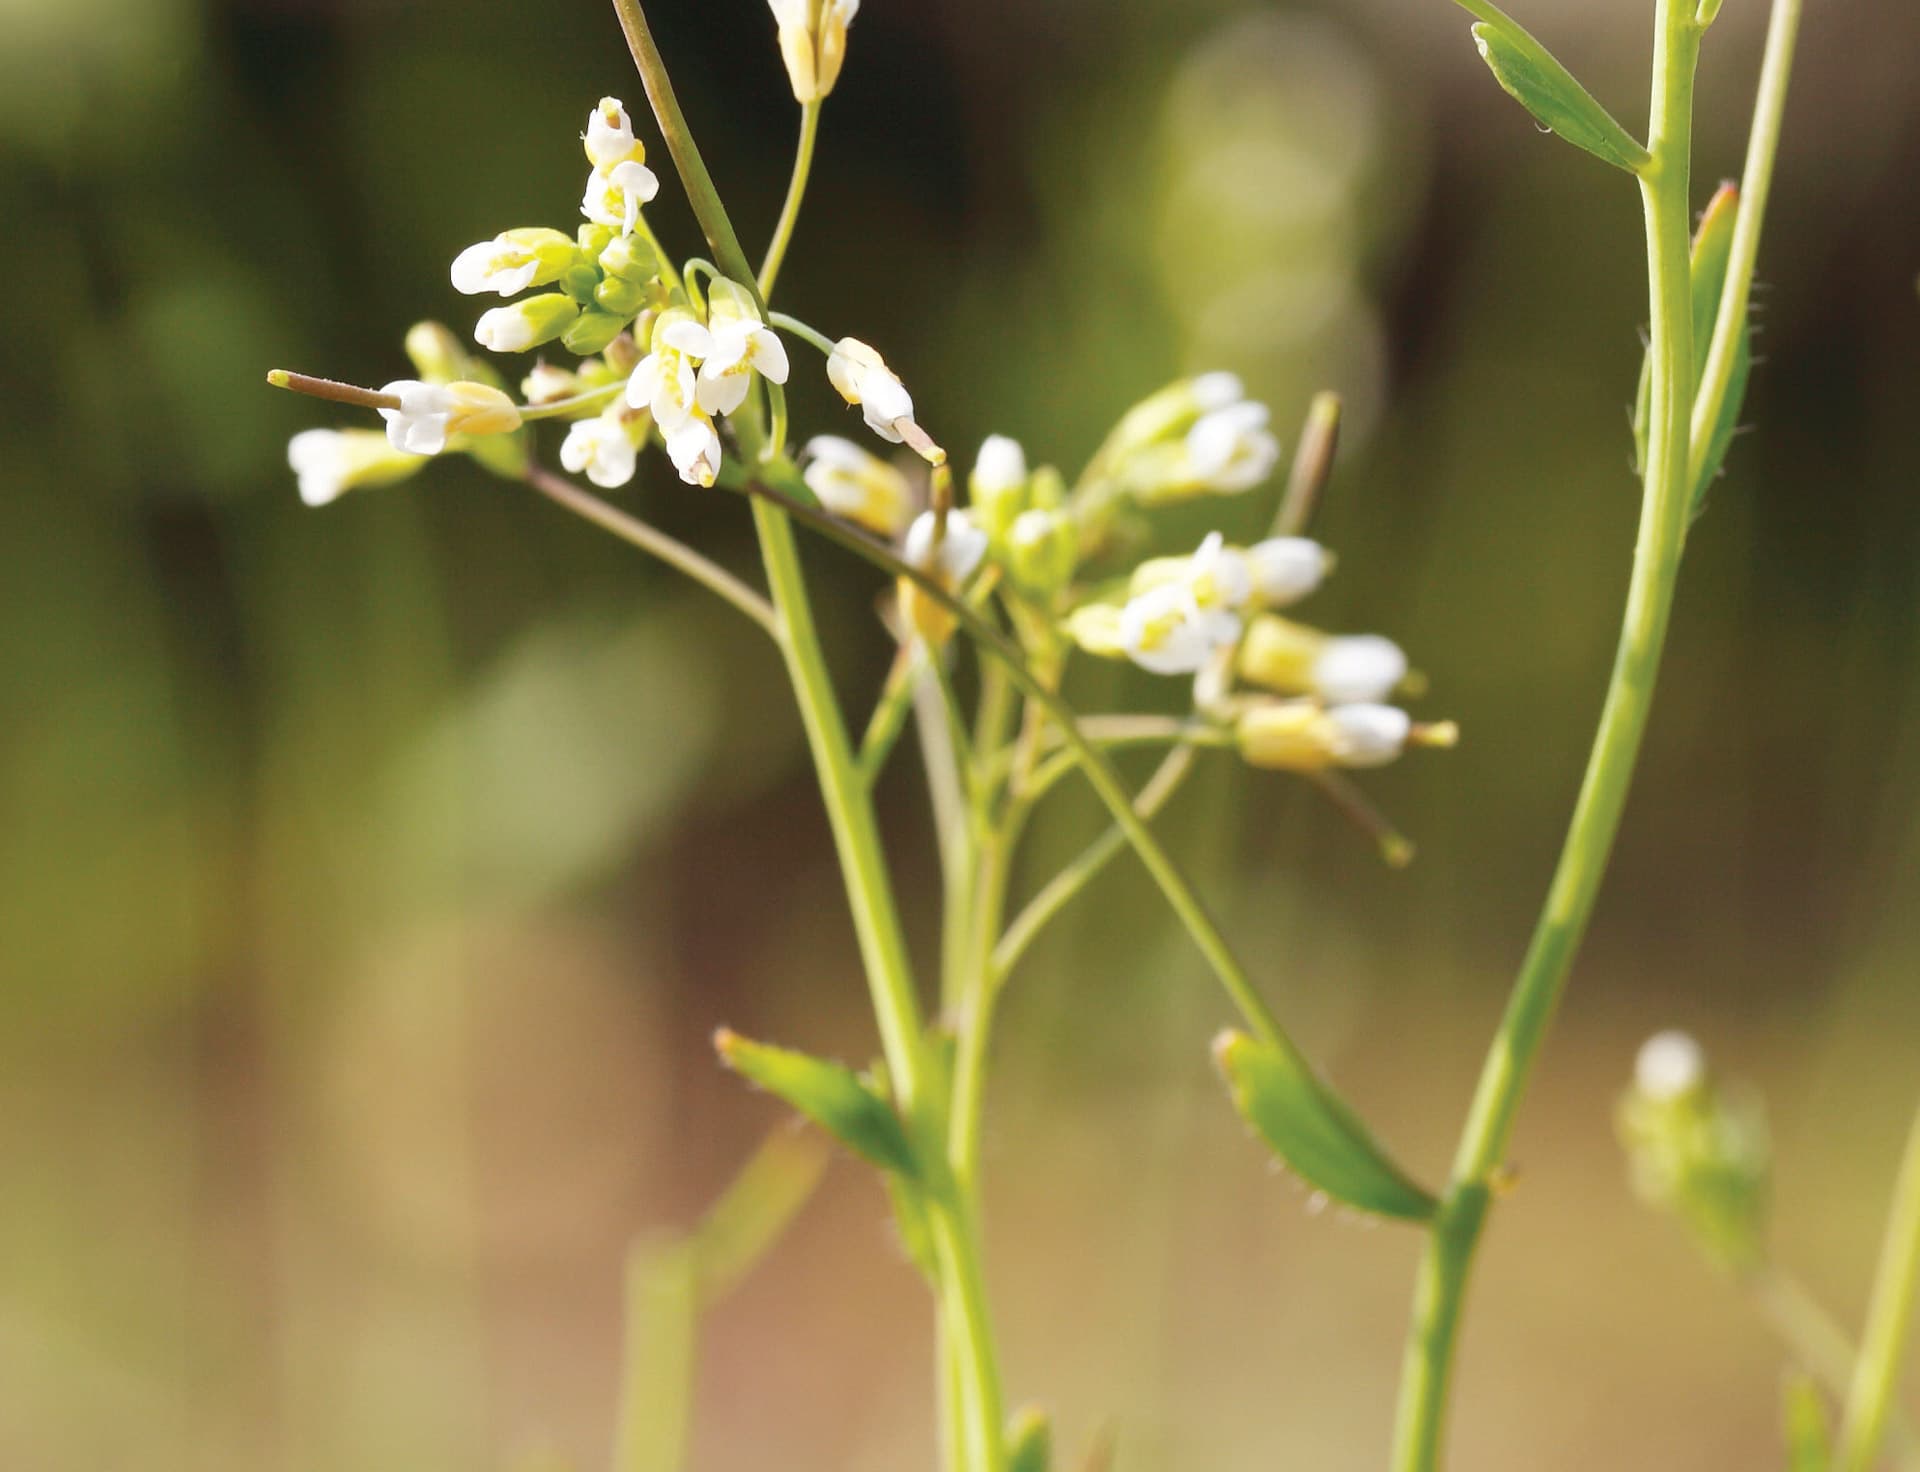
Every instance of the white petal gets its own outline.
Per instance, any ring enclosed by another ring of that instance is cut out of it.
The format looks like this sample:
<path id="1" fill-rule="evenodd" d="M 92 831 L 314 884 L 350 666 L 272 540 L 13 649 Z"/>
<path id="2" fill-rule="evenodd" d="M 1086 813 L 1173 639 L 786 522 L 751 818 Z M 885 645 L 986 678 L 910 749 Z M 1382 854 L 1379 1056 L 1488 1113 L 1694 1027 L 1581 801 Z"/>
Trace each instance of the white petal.
<path id="1" fill-rule="evenodd" d="M 1383 700 L 1405 677 L 1409 666 L 1404 652 L 1392 640 L 1376 635 L 1355 635 L 1330 638 L 1313 666 L 1313 681 L 1316 692 L 1333 705 Z"/>
<path id="2" fill-rule="evenodd" d="M 699 407 L 710 415 L 728 415 L 736 411 L 746 399 L 751 382 L 751 372 L 742 370 L 716 374 L 703 365 L 697 384 L 696 401 Z"/>
<path id="3" fill-rule="evenodd" d="M 1325 548 L 1312 539 L 1301 537 L 1268 538 L 1256 544 L 1247 552 L 1258 597 L 1269 607 L 1286 607 L 1303 599 L 1318 588 L 1328 572 L 1331 560 Z"/>
<path id="4" fill-rule="evenodd" d="M 1350 767 L 1368 767 L 1384 765 L 1400 756 L 1411 729 L 1411 720 L 1405 711 L 1386 705 L 1366 703 L 1341 706 L 1327 712 L 1327 718 L 1336 733 L 1334 756 L 1341 764 Z"/>
<path id="5" fill-rule="evenodd" d="M 1655 1035 L 1645 1042 L 1637 1055 L 1634 1074 L 1636 1087 L 1643 1094 L 1656 1101 L 1670 1102 L 1694 1091 L 1705 1079 L 1706 1063 L 1703 1051 L 1695 1039 L 1682 1031 L 1668 1030 Z"/>

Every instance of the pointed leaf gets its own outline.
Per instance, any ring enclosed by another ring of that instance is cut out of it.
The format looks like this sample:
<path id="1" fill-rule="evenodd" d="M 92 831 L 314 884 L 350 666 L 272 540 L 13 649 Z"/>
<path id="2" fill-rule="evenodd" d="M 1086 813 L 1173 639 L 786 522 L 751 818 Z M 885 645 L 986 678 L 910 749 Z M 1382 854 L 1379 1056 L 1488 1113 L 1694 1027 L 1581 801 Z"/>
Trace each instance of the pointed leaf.
<path id="1" fill-rule="evenodd" d="M 1292 1170 L 1325 1195 L 1365 1212 L 1412 1221 L 1431 1220 L 1438 1202 L 1389 1159 L 1354 1114 L 1299 1059 L 1280 1049 L 1230 1030 L 1215 1040 L 1215 1055 L 1240 1113 Z"/>
<path id="2" fill-rule="evenodd" d="M 1007 1472 L 1048 1472 L 1051 1465 L 1051 1428 L 1049 1416 L 1039 1407 L 1027 1407 L 1016 1416 L 1008 1432 Z"/>
<path id="3" fill-rule="evenodd" d="M 1635 174 L 1651 161 L 1647 150 L 1576 80 L 1563 64 L 1522 28 L 1501 14 L 1497 20 L 1480 20 L 1470 27 L 1476 46 L 1500 85 L 1550 131 L 1610 164 Z"/>
<path id="4" fill-rule="evenodd" d="M 917 1175 L 917 1161 L 901 1122 L 887 1101 L 848 1067 L 796 1051 L 749 1041 L 724 1028 L 715 1034 L 715 1045 L 725 1064 L 753 1083 L 775 1095 L 818 1124 L 859 1155 L 883 1169 L 911 1177 Z"/>

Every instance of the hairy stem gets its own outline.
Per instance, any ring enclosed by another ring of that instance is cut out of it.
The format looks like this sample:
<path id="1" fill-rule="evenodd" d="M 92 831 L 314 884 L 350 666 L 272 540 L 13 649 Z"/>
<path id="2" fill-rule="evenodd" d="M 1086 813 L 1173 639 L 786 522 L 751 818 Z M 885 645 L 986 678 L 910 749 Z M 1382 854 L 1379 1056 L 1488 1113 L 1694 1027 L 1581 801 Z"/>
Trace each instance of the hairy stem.
<path id="1" fill-rule="evenodd" d="M 1433 1227 L 1420 1268 L 1403 1369 L 1392 1466 L 1399 1472 L 1430 1472 L 1440 1465 L 1451 1369 L 1468 1275 L 1487 1212 L 1489 1179 L 1504 1158 L 1524 1091 L 1593 908 L 1617 830 L 1646 726 L 1676 586 L 1690 501 L 1689 449 L 1692 367 L 1689 261 L 1689 181 L 1692 92 L 1699 40 L 1690 0 L 1658 0 L 1649 144 L 1652 160 L 1641 174 L 1649 273 L 1653 411 L 1636 556 L 1616 659 L 1581 790 L 1548 895 L 1484 1067 L 1458 1148 L 1449 1189 Z"/>

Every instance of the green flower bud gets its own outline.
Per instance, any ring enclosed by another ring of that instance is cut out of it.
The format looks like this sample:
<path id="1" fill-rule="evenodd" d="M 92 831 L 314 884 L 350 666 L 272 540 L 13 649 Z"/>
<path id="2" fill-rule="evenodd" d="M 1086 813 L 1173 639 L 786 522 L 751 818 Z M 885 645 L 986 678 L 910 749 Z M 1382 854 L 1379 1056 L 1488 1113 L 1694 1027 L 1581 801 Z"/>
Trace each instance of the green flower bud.
<path id="1" fill-rule="evenodd" d="M 1008 567 L 1016 582 L 1030 594 L 1047 598 L 1065 587 L 1075 571 L 1078 557 L 1078 532 L 1070 517 L 1059 511 L 1032 509 L 1020 514 L 1015 520 L 1008 536 Z"/>
<path id="2" fill-rule="evenodd" d="M 474 377 L 472 361 L 457 337 L 444 324 L 424 320 L 410 328 L 405 339 L 405 351 L 423 382 L 449 383 Z"/>
<path id="3" fill-rule="evenodd" d="M 597 256 L 599 267 L 610 275 L 641 283 L 650 281 L 660 274 L 660 262 L 652 247 L 644 238 L 636 234 L 613 237 Z"/>
<path id="4" fill-rule="evenodd" d="M 1024 451 L 1018 442 L 1005 435 L 989 435 L 983 443 L 968 478 L 969 507 L 976 525 L 985 530 L 996 546 L 1003 544 L 1014 522 L 1027 505 L 1026 494 L 1028 469 Z"/>
<path id="5" fill-rule="evenodd" d="M 1666 1031 L 1647 1041 L 1637 1059 L 1633 1085 L 1621 1099 L 1617 1113 L 1618 1134 L 1627 1153 L 1634 1189 L 1649 1206 L 1676 1214 L 1705 1256 L 1718 1267 L 1736 1273 L 1752 1269 L 1763 1260 L 1770 1173 L 1770 1146 L 1763 1111 L 1756 1097 L 1722 1090 L 1709 1074 L 1699 1046 L 1684 1033 Z"/>
<path id="6" fill-rule="evenodd" d="M 1043 465 L 1033 472 L 1028 483 L 1028 501 L 1031 507 L 1043 510 L 1054 510 L 1064 505 L 1066 500 L 1066 488 L 1063 474 L 1053 465 Z"/>
<path id="7" fill-rule="evenodd" d="M 614 276 L 608 276 L 600 282 L 594 293 L 594 301 L 599 307 L 620 317 L 623 322 L 631 320 L 647 302 L 649 282 Z"/>
<path id="8" fill-rule="evenodd" d="M 618 237 L 618 232 L 610 226 L 596 223 L 586 223 L 579 227 L 576 237 L 580 251 L 590 257 L 599 257 L 609 244 Z"/>
<path id="9" fill-rule="evenodd" d="M 602 278 L 601 273 L 596 266 L 586 263 L 580 263 L 571 267 L 558 278 L 557 285 L 570 297 L 583 305 L 591 303 Z"/>
<path id="10" fill-rule="evenodd" d="M 629 317 L 593 308 L 583 311 L 566 329 L 561 336 L 562 344 L 573 352 L 584 355 L 595 353 L 607 347 L 625 328 Z"/>

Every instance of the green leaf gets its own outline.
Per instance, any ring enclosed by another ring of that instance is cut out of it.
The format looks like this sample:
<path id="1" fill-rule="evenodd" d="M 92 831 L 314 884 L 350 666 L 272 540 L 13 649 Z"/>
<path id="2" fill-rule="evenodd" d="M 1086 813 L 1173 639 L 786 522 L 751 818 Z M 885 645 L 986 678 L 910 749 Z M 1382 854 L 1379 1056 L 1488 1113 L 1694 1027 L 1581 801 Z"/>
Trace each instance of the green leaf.
<path id="1" fill-rule="evenodd" d="M 1788 1472 L 1827 1472 L 1831 1461 L 1831 1433 L 1825 1407 L 1815 1382 L 1804 1373 L 1793 1373 L 1783 1385 L 1783 1432 L 1788 1455 Z"/>
<path id="2" fill-rule="evenodd" d="M 1229 1030 L 1217 1039 L 1213 1051 L 1240 1113 L 1293 1172 L 1326 1195 L 1362 1211 L 1417 1222 L 1432 1220 L 1438 1202 L 1387 1157 L 1360 1121 L 1297 1057 L 1276 1047 Z"/>
<path id="3" fill-rule="evenodd" d="M 763 1089 L 776 1095 L 872 1164 L 910 1178 L 918 1175 L 918 1163 L 902 1124 L 888 1102 L 875 1089 L 843 1065 L 784 1048 L 753 1042 L 723 1028 L 715 1034 L 715 1046 L 726 1065 Z"/>
<path id="4" fill-rule="evenodd" d="M 1562 63 L 1516 23 L 1488 5 L 1489 18 L 1478 21 L 1470 28 L 1477 48 L 1499 84 L 1549 130 L 1604 161 L 1634 174 L 1649 164 L 1651 156 L 1573 76 Z"/>
<path id="5" fill-rule="evenodd" d="M 1051 1431 L 1050 1420 L 1045 1411 L 1037 1407 L 1027 1407 L 1016 1416 L 1008 1432 L 1007 1472 L 1048 1472 L 1051 1465 Z"/>
<path id="6" fill-rule="evenodd" d="M 1693 389 L 1696 396 L 1703 379 L 1714 326 L 1727 273 L 1738 206 L 1738 187 L 1730 182 L 1721 185 L 1703 213 L 1691 249 L 1690 291 L 1693 351 Z M 1720 413 L 1710 432 L 1700 478 L 1692 489 L 1692 515 L 1697 518 L 1702 512 L 1708 488 L 1719 472 L 1737 427 L 1752 366 L 1750 326 L 1741 323 L 1736 351 Z M 1633 418 L 1636 475 L 1644 474 L 1651 389 L 1651 362 L 1644 356 Z"/>

